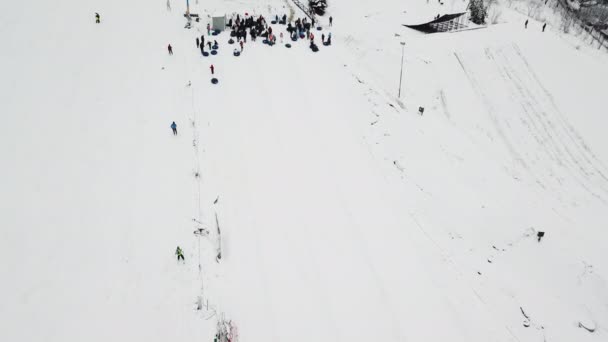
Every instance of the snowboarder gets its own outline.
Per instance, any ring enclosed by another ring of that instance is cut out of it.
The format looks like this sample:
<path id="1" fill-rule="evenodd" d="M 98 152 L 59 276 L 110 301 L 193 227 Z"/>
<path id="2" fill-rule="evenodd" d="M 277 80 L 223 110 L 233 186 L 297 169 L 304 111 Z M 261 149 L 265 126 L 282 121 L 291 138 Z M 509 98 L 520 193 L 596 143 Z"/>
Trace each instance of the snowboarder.
<path id="1" fill-rule="evenodd" d="M 171 127 L 172 130 L 174 135 L 177 135 L 177 126 L 175 122 L 173 121 L 170 127 Z"/>
<path id="2" fill-rule="evenodd" d="M 525 22 L 525 28 L 527 29 L 528 22 L 528 18 Z"/>
<path id="3" fill-rule="evenodd" d="M 168 51 L 169 55 L 173 55 L 173 50 L 171 45 L 169 43 L 168 47 Z"/>
<path id="4" fill-rule="evenodd" d="M 198 49 L 200 45 L 200 41 L 198 37 L 196 39 L 196 46 Z"/>
<path id="5" fill-rule="evenodd" d="M 544 25 L 542 27 L 542 32 L 546 32 L 545 31 L 547 25 L 545 22 Z"/>
<path id="6" fill-rule="evenodd" d="M 329 26 L 331 27 L 333 24 L 333 18 L 331 15 L 329 18 Z"/>
<path id="7" fill-rule="evenodd" d="M 214 74 L 214 67 L 213 63 L 210 67 L 211 73 L 213 76 Z"/>
<path id="8" fill-rule="evenodd" d="M 97 25 L 98 24 L 100 23 L 100 17 L 99 13 L 96 12 L 95 15 Z"/>
<path id="9" fill-rule="evenodd" d="M 184 261 L 185 263 L 185 260 L 182 249 L 181 249 L 178 245 L 175 253 L 177 257 L 178 262 L 180 259 Z"/>

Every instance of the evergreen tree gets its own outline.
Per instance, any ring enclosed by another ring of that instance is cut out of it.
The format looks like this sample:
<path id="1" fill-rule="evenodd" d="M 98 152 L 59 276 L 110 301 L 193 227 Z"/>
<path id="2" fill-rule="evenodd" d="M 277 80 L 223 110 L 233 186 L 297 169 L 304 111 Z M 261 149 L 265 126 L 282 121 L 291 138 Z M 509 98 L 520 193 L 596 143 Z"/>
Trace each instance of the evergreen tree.
<path id="1" fill-rule="evenodd" d="M 485 24 L 485 22 L 487 14 L 487 8 L 484 4 L 483 0 L 470 0 L 469 4 L 469 8 L 471 16 L 470 20 L 479 25 Z"/>

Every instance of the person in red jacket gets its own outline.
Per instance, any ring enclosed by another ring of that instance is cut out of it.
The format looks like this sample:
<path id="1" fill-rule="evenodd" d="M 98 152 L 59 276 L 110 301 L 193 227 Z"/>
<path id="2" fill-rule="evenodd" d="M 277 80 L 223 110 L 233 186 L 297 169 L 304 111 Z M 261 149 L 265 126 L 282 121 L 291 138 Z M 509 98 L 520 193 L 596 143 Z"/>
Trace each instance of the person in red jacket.
<path id="1" fill-rule="evenodd" d="M 212 75 L 214 74 L 214 65 L 211 65 L 210 68 Z"/>

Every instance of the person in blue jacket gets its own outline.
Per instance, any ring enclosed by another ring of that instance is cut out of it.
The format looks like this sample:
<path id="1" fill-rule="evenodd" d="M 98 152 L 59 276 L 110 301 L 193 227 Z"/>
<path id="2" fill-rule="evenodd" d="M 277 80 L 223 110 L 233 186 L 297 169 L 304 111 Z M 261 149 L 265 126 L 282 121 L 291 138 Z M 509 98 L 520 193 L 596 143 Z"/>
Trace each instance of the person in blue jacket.
<path id="1" fill-rule="evenodd" d="M 174 135 L 177 135 L 177 126 L 175 122 L 173 121 L 170 127 L 171 127 L 172 130 Z"/>

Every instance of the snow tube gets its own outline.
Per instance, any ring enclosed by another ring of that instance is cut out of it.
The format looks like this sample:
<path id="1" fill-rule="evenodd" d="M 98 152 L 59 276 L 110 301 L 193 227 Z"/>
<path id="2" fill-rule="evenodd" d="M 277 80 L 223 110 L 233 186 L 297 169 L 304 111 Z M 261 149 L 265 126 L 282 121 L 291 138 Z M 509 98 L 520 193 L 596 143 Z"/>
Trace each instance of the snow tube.
<path id="1" fill-rule="evenodd" d="M 300 39 L 304 39 L 305 38 L 305 34 L 303 33 L 300 34 Z"/>
<path id="2" fill-rule="evenodd" d="M 216 30 L 212 32 L 212 35 L 215 36 L 219 35 L 220 31 L 218 30 Z"/>
<path id="3" fill-rule="evenodd" d="M 205 57 L 208 57 L 209 56 L 209 52 L 205 51 L 203 53 L 202 51 L 202 55 Z"/>
<path id="4" fill-rule="evenodd" d="M 239 51 L 235 51 L 234 53 L 233 51 L 233 55 L 236 57 L 240 56 L 240 52 Z"/>
<path id="5" fill-rule="evenodd" d="M 234 44 L 235 42 L 233 39 L 229 39 L 228 43 L 230 44 Z"/>
<path id="6" fill-rule="evenodd" d="M 217 55 L 218 51 L 217 53 L 217 50 L 212 50 L 211 53 L 213 55 Z"/>
<path id="7" fill-rule="evenodd" d="M 218 84 L 218 82 L 219 82 L 217 78 L 212 78 L 211 81 L 212 84 Z"/>
<path id="8" fill-rule="evenodd" d="M 289 44 L 285 44 L 286 49 L 287 48 L 291 48 L 291 44 L 287 43 Z"/>
<path id="9" fill-rule="evenodd" d="M 318 52 L 319 50 L 317 45 L 311 45 L 310 47 L 313 52 Z"/>
<path id="10" fill-rule="evenodd" d="M 322 30 L 322 26 L 321 28 L 320 26 L 316 28 L 319 32 L 320 31 Z"/>
<path id="11" fill-rule="evenodd" d="M 219 48 L 218 45 L 213 45 L 212 48 L 213 50 L 217 50 Z"/>
<path id="12" fill-rule="evenodd" d="M 330 46 L 331 44 L 327 41 L 326 41 L 322 43 L 324 44 L 322 45 L 326 46 Z"/>
<path id="13" fill-rule="evenodd" d="M 297 37 L 295 36 L 290 39 L 295 42 L 297 41 Z"/>
<path id="14" fill-rule="evenodd" d="M 236 37 L 236 32 L 235 31 L 231 31 L 230 36 L 232 37 Z"/>
<path id="15" fill-rule="evenodd" d="M 263 44 L 269 44 L 269 41 L 266 39 L 264 39 L 263 42 Z"/>
<path id="16" fill-rule="evenodd" d="M 276 20 L 272 20 L 271 23 L 271 24 L 276 25 L 277 23 L 277 21 Z"/>

